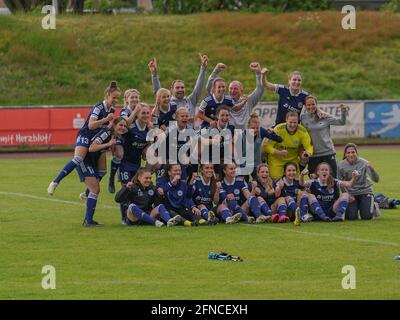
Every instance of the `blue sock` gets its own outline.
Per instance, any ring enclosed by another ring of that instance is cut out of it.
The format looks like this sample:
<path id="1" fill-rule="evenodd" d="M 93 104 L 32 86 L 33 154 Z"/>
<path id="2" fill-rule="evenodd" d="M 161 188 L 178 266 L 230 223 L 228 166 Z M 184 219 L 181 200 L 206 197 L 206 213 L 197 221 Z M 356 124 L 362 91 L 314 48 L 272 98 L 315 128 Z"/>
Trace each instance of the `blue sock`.
<path id="1" fill-rule="evenodd" d="M 111 161 L 110 174 L 109 180 L 109 184 L 114 184 L 114 182 L 115 176 L 120 166 L 121 162 L 121 160 L 115 157 L 113 157 Z"/>
<path id="2" fill-rule="evenodd" d="M 308 209 L 308 197 L 306 196 L 301 196 L 300 201 L 300 216 L 303 217 L 306 213 L 307 215 Z"/>
<path id="3" fill-rule="evenodd" d="M 266 216 L 270 216 L 272 215 L 272 211 L 266 202 L 262 202 L 261 205 L 261 210 L 262 214 Z"/>
<path id="4" fill-rule="evenodd" d="M 311 207 L 314 213 L 319 216 L 320 219 L 322 219 L 326 217 L 326 216 L 323 210 L 320 206 L 318 202 L 318 201 L 311 203 Z"/>
<path id="5" fill-rule="evenodd" d="M 94 193 L 90 192 L 86 201 L 86 210 L 85 219 L 86 223 L 92 223 L 95 209 L 96 207 L 98 195 Z"/>
<path id="6" fill-rule="evenodd" d="M 127 203 L 123 203 L 125 202 L 121 203 L 120 202 L 120 207 L 121 217 L 122 221 L 126 221 L 127 219 L 126 211 L 128 207 Z"/>
<path id="7" fill-rule="evenodd" d="M 342 217 L 344 212 L 346 211 L 348 204 L 348 200 L 343 198 L 341 198 L 338 205 L 336 214 L 338 217 Z"/>
<path id="8" fill-rule="evenodd" d="M 227 208 L 223 208 L 220 213 L 223 220 L 226 221 L 227 218 L 231 217 L 231 214 L 229 209 Z"/>
<path id="9" fill-rule="evenodd" d="M 286 204 L 280 204 L 278 207 L 278 212 L 279 216 L 282 216 L 287 214 L 287 208 Z"/>
<path id="10" fill-rule="evenodd" d="M 235 215 L 236 213 L 240 213 L 242 214 L 241 219 L 241 221 L 246 221 L 248 220 L 248 216 L 246 212 L 245 213 L 244 209 L 239 206 L 236 206 L 236 208 L 234 210 Z"/>
<path id="11" fill-rule="evenodd" d="M 133 204 L 129 206 L 129 208 L 136 217 L 140 220 L 153 225 L 155 224 L 156 220 L 155 218 L 146 213 L 138 207 L 135 205 Z"/>
<path id="12" fill-rule="evenodd" d="M 297 204 L 294 200 L 293 198 L 289 198 L 287 204 L 290 211 L 292 215 L 294 215 L 297 208 L 298 208 Z"/>
<path id="13" fill-rule="evenodd" d="M 250 210 L 257 219 L 261 214 L 261 211 L 260 204 L 257 199 L 256 197 L 252 196 L 250 198 L 249 196 L 248 202 L 250 209 Z"/>
<path id="14" fill-rule="evenodd" d="M 201 209 L 200 208 L 201 216 L 206 220 L 208 220 L 208 209 L 204 207 Z"/>
<path id="15" fill-rule="evenodd" d="M 60 181 L 72 172 L 75 168 L 81 164 L 83 160 L 82 157 L 78 156 L 74 156 L 74 158 L 65 165 L 58 175 L 53 181 L 57 183 L 60 183 Z"/>
<path id="16" fill-rule="evenodd" d="M 163 204 L 160 204 L 157 208 L 159 214 L 162 220 L 166 223 L 171 219 L 171 217 L 169 213 Z"/>

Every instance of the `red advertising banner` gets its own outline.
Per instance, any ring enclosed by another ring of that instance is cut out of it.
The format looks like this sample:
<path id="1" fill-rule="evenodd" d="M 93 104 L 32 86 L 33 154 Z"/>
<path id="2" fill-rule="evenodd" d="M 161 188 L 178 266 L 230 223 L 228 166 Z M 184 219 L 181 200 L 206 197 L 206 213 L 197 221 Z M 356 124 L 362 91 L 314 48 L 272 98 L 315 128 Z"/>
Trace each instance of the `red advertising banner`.
<path id="1" fill-rule="evenodd" d="M 30 146 L 74 145 L 77 132 L 83 125 L 89 113 L 91 107 L 77 106 L 79 107 L 44 107 L 20 108 L 16 107 L 8 108 L 0 108 L 0 146 L 19 146 L 23 145 Z M 117 110 L 116 114 L 119 114 L 119 110 Z"/>

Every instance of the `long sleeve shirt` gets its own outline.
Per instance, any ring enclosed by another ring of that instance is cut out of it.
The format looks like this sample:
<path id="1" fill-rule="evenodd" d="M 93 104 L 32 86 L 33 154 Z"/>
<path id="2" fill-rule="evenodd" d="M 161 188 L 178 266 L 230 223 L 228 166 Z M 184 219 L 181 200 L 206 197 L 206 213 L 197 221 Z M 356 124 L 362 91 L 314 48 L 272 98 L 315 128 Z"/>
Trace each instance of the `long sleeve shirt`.
<path id="1" fill-rule="evenodd" d="M 256 87 L 252 93 L 247 97 L 247 101 L 241 109 L 237 111 L 233 110 L 230 110 L 230 115 L 229 122 L 237 129 L 246 129 L 247 122 L 253 109 L 260 100 L 264 92 L 265 88 L 262 83 L 262 78 L 261 71 L 257 70 L 256 73 Z M 207 90 L 210 94 L 211 92 L 212 85 L 214 81 L 218 76 L 218 75 L 221 70 L 216 67 L 211 74 L 208 79 L 206 87 Z M 235 105 L 241 101 L 232 99 Z"/>
<path id="2" fill-rule="evenodd" d="M 349 194 L 354 196 L 359 195 L 373 193 L 372 186 L 372 182 L 368 179 L 368 175 L 374 182 L 379 182 L 379 175 L 374 169 L 367 167 L 368 161 L 362 158 L 358 157 L 356 161 L 353 163 L 348 162 L 346 159 L 342 160 L 338 165 L 338 178 L 341 180 L 347 181 L 351 180 L 353 171 L 356 170 L 361 174 L 356 178 L 352 187 L 347 190 Z"/>
<path id="3" fill-rule="evenodd" d="M 188 109 L 190 117 L 194 117 L 195 113 L 195 108 L 201 97 L 204 86 L 205 75 L 206 71 L 206 67 L 201 66 L 197 80 L 193 90 L 191 94 L 187 96 L 185 96 L 181 99 L 179 99 L 174 96 L 171 97 L 171 102 L 175 103 L 179 107 L 184 107 Z M 152 82 L 154 94 L 161 88 L 161 84 L 157 74 L 152 76 Z"/>
<path id="4" fill-rule="evenodd" d="M 311 114 L 307 112 L 301 115 L 301 121 L 302 125 L 306 128 L 311 137 L 312 142 L 314 150 L 313 157 L 317 157 L 331 155 L 336 153 L 333 142 L 331 137 L 330 128 L 331 125 L 345 125 L 347 116 L 347 111 L 342 111 L 340 118 L 336 118 L 330 115 L 324 118 L 318 120 Z"/>

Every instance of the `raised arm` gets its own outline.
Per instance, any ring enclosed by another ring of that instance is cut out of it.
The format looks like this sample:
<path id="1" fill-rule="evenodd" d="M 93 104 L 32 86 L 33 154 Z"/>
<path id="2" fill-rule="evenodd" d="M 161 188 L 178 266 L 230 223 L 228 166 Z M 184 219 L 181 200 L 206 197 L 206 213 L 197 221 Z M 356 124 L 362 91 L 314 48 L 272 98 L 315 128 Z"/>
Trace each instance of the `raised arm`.
<path id="1" fill-rule="evenodd" d="M 256 87 L 254 91 L 248 96 L 247 101 L 247 105 L 249 106 L 250 110 L 259 102 L 264 92 L 264 87 L 262 81 L 263 76 L 261 72 L 261 68 L 259 63 L 258 62 L 254 62 L 250 64 L 250 69 L 254 71 L 255 72 L 256 80 Z"/>
<path id="2" fill-rule="evenodd" d="M 283 180 L 279 180 L 277 183 L 275 190 L 275 197 L 277 198 L 281 196 L 281 192 L 284 187 L 284 182 Z"/>
<path id="3" fill-rule="evenodd" d="M 113 120 L 114 119 L 114 115 L 113 113 L 109 113 L 105 118 L 98 120 L 97 121 L 97 116 L 91 116 L 89 120 L 88 126 L 89 130 L 93 130 L 98 128 L 102 126 L 104 124 Z"/>
<path id="4" fill-rule="evenodd" d="M 207 107 L 207 103 L 203 100 L 201 104 L 200 105 L 199 109 L 195 116 L 195 118 L 197 118 L 207 122 L 210 123 L 210 127 L 216 127 L 216 121 L 210 118 L 205 115 L 205 108 Z"/>
<path id="5" fill-rule="evenodd" d="M 215 191 L 213 198 L 213 203 L 217 205 L 220 201 L 220 194 L 222 186 L 220 181 L 216 182 L 216 186 Z"/>
<path id="6" fill-rule="evenodd" d="M 150 70 L 152 76 L 153 94 L 155 95 L 160 88 L 161 88 L 161 84 L 159 80 L 158 73 L 158 67 L 157 63 L 156 58 L 154 58 L 149 62 L 148 66 Z"/>
<path id="7" fill-rule="evenodd" d="M 345 125 L 348 114 L 349 107 L 343 104 L 340 105 L 341 112 L 341 116 L 340 118 L 336 118 L 329 115 L 327 117 L 328 121 L 330 125 Z"/>
<path id="8" fill-rule="evenodd" d="M 226 65 L 222 63 L 218 63 L 212 72 L 209 77 L 206 85 L 206 89 L 208 94 L 211 94 L 212 89 L 212 85 L 215 79 L 218 77 L 219 73 L 223 71 L 226 67 Z"/>
<path id="9" fill-rule="evenodd" d="M 118 203 L 126 202 L 128 200 L 129 196 L 132 191 L 132 189 L 127 187 L 128 186 L 123 186 L 119 192 L 115 195 L 115 201 Z"/>
<path id="10" fill-rule="evenodd" d="M 356 177 L 360 176 L 359 175 L 359 172 L 355 170 L 352 173 L 352 177 L 350 181 L 346 181 L 340 180 L 340 186 L 346 188 L 351 188 L 353 185 L 355 181 Z"/>
<path id="11" fill-rule="evenodd" d="M 305 181 L 304 177 L 308 175 L 309 175 L 309 173 L 308 169 L 304 169 L 300 174 L 299 181 L 300 186 L 305 187 Z"/>
<path id="12" fill-rule="evenodd" d="M 276 92 L 276 85 L 272 83 L 268 82 L 268 76 L 269 70 L 267 68 L 263 68 L 261 71 L 262 77 L 262 82 L 264 87 L 265 87 L 271 91 Z"/>
<path id="13" fill-rule="evenodd" d="M 200 58 L 200 62 L 201 64 L 199 74 L 194 88 L 192 92 L 188 97 L 188 98 L 192 103 L 193 106 L 196 106 L 202 93 L 204 87 L 204 83 L 206 70 L 208 63 L 208 59 L 207 55 L 203 55 L 199 54 Z"/>

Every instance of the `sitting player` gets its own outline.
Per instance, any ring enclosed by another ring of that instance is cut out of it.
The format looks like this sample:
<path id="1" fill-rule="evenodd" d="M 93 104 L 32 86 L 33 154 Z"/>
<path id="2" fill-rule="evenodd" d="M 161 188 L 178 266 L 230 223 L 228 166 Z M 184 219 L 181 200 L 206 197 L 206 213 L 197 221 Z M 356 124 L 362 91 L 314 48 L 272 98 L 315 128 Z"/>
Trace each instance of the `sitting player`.
<path id="1" fill-rule="evenodd" d="M 119 203 L 128 203 L 127 214 L 127 225 L 135 225 L 145 223 L 154 225 L 157 227 L 162 227 L 166 224 L 156 219 L 159 217 L 170 227 L 176 225 L 181 222 L 180 216 L 171 217 L 169 213 L 163 204 L 156 205 L 156 195 L 155 188 L 152 183 L 151 170 L 144 168 L 140 168 L 133 179 L 126 184 L 115 196 L 115 201 Z"/>

